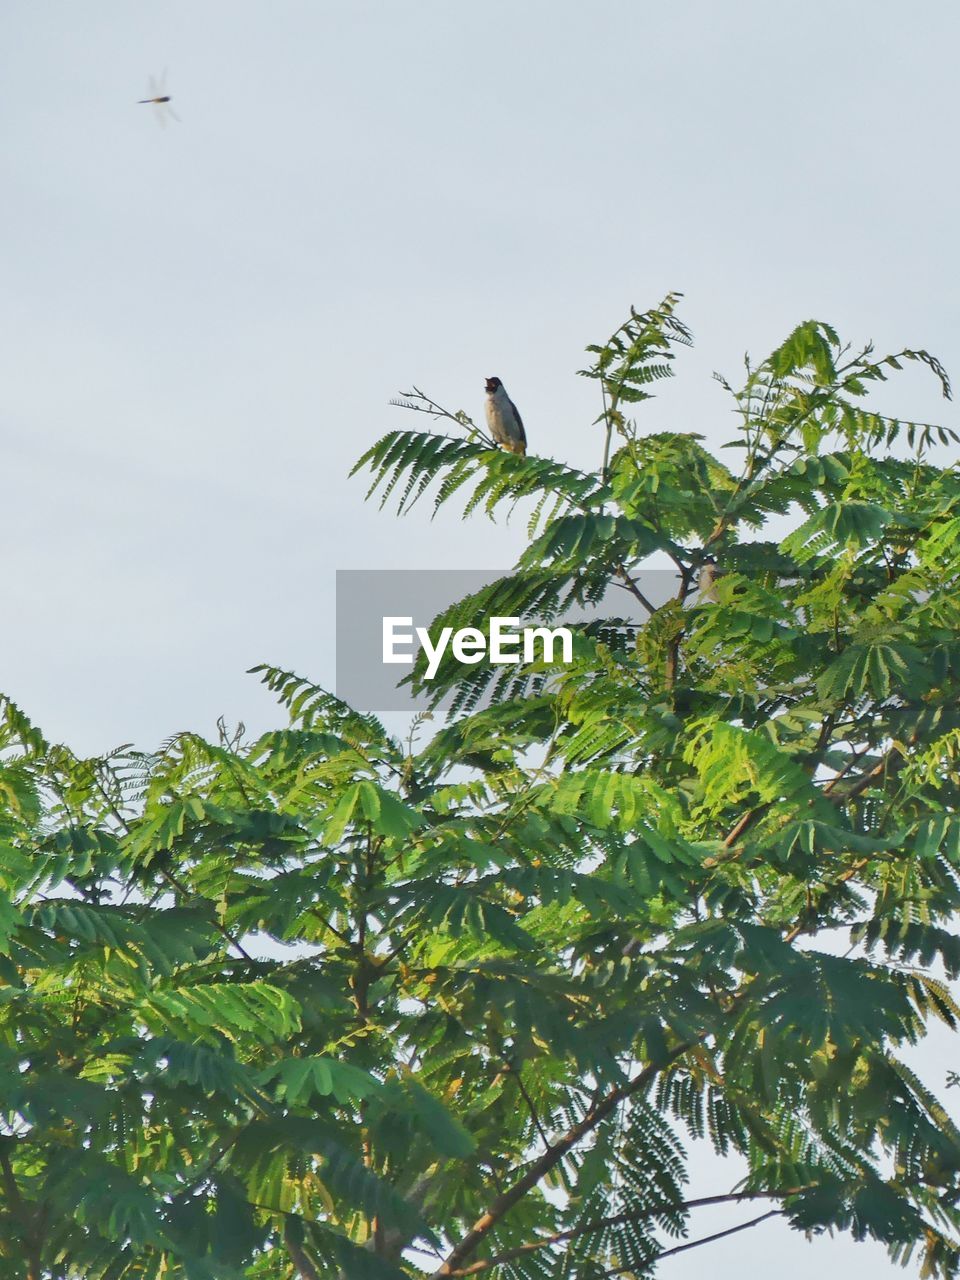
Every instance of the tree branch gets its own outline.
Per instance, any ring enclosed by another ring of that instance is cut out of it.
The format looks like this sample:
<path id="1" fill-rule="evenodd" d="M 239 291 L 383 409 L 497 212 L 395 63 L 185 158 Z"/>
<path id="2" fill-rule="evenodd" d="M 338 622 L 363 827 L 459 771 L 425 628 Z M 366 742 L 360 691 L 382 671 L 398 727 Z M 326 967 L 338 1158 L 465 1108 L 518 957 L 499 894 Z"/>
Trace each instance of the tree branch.
<path id="1" fill-rule="evenodd" d="M 448 1273 L 452 1277 L 463 1277 L 477 1274 L 537 1250 L 595 1231 L 616 1226 L 628 1222 L 651 1218 L 662 1212 L 679 1209 L 687 1210 L 712 1205 L 761 1198 L 777 1198 L 795 1193 L 794 1189 L 783 1192 L 750 1192 L 719 1194 L 695 1199 L 679 1204 L 668 1204 L 631 1212 L 625 1212 L 608 1218 L 596 1219 L 585 1224 L 546 1236 Z M 681 1247 L 688 1248 L 694 1245 L 689 1244 Z"/>
<path id="2" fill-rule="evenodd" d="M 726 836 L 723 841 L 724 848 L 730 849 L 739 838 L 756 819 L 766 813 L 772 806 L 771 802 L 765 802 L 746 811 Z"/>
<path id="3" fill-rule="evenodd" d="M 872 786 L 880 778 L 885 776 L 895 776 L 907 762 L 902 747 L 895 744 L 888 749 L 876 766 L 863 774 L 845 789 L 834 793 L 834 788 L 844 775 L 843 770 L 824 787 L 823 794 L 828 795 L 835 804 L 842 804 L 857 797 Z M 910 745 L 916 745 L 912 739 Z"/>
<path id="4" fill-rule="evenodd" d="M 7 1149 L 7 1142 L 4 1138 L 0 1143 L 0 1171 L 6 1196 L 11 1209 L 15 1214 L 23 1220 L 25 1219 L 25 1208 L 15 1178 Z"/>
<path id="5" fill-rule="evenodd" d="M 631 594 L 651 616 L 656 612 L 655 608 L 636 584 L 624 565 L 620 564 L 615 569 L 616 574 L 620 581 L 620 585 Z"/>
<path id="6" fill-rule="evenodd" d="M 3 1186 L 10 1209 L 23 1230 L 23 1241 L 28 1250 L 27 1267 L 27 1280 L 41 1280 L 42 1266 L 39 1244 L 29 1214 L 19 1190 L 9 1156 L 6 1139 L 0 1139 L 0 1171 Z"/>
<path id="7" fill-rule="evenodd" d="M 751 1228 L 773 1217 L 779 1216 L 784 1212 L 777 1208 L 753 1219 L 722 1231 L 674 1247 L 659 1254 L 656 1259 L 657 1264 L 664 1259 Z M 616 1267 L 601 1273 L 606 1277 L 612 1277 L 621 1275 L 631 1269 L 628 1267 Z"/>
<path id="8" fill-rule="evenodd" d="M 852 767 L 857 757 L 852 757 L 848 765 L 822 788 L 821 795 L 828 798 L 835 804 L 840 805 L 860 795 L 884 775 L 893 775 L 901 769 L 906 762 L 901 750 L 892 746 L 876 766 L 858 778 L 844 790 L 835 793 L 834 789 L 844 776 L 848 768 Z M 723 839 L 724 848 L 729 849 L 758 817 L 763 816 L 772 806 L 772 802 L 765 802 L 746 811 Z M 865 859 L 857 864 L 856 870 L 860 870 L 865 863 Z"/>
<path id="9" fill-rule="evenodd" d="M 284 1245 L 294 1265 L 302 1280 L 322 1280 L 320 1273 L 312 1261 L 298 1242 L 293 1239 L 288 1218 L 284 1225 L 283 1234 Z"/>
<path id="10" fill-rule="evenodd" d="M 255 963 L 254 959 L 214 916 L 210 922 L 218 933 L 233 947 L 243 959 L 249 963 Z M 190 891 L 181 883 L 164 867 L 158 866 L 159 875 L 185 897 L 191 897 Z"/>
<path id="11" fill-rule="evenodd" d="M 642 1089 L 666 1066 L 671 1064 L 694 1046 L 695 1040 L 680 1045 L 670 1052 L 666 1062 L 648 1064 L 632 1080 L 614 1089 L 590 1108 L 583 1119 L 566 1131 L 546 1153 L 534 1162 L 516 1182 L 497 1198 L 447 1256 L 440 1268 L 429 1279 L 440 1280 L 458 1273 L 457 1269 L 477 1248 L 505 1214 L 550 1172 L 578 1142 L 590 1133 L 625 1100 Z"/>

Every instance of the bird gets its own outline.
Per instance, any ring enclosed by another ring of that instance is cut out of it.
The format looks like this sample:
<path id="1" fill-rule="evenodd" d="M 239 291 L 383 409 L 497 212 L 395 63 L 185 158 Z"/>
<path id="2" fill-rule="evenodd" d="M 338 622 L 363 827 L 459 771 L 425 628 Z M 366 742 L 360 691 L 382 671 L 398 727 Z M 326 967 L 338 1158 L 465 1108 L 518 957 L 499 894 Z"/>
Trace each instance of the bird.
<path id="1" fill-rule="evenodd" d="M 486 420 L 491 433 L 496 443 L 506 450 L 525 457 L 527 444 L 523 423 L 516 407 L 510 399 L 499 377 L 488 377 L 485 384 L 486 396 Z"/>
<path id="2" fill-rule="evenodd" d="M 705 600 L 717 601 L 716 583 L 718 578 L 721 574 L 715 559 L 708 556 L 702 561 L 699 569 L 697 587 L 700 597 Z"/>

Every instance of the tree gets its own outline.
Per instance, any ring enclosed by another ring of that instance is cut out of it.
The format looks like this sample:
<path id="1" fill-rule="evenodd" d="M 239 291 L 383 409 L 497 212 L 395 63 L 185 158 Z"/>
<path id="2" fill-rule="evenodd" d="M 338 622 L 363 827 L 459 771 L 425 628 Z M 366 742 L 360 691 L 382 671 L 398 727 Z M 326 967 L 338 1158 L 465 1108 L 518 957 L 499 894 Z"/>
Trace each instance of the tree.
<path id="1" fill-rule="evenodd" d="M 415 392 L 411 404 L 456 424 L 458 436 L 392 431 L 362 458 L 383 498 L 399 492 L 402 510 L 434 489 L 437 508 L 466 493 L 468 512 L 532 499 L 531 539 L 513 575 L 451 609 L 450 618 L 553 617 L 620 582 L 647 614 L 638 625 L 609 618 L 579 625 L 573 665 L 441 670 L 434 697 L 453 696 L 453 717 L 424 744 L 396 742 L 379 723 L 287 671 L 259 670 L 289 712 L 289 724 L 251 742 L 222 728 L 217 742 L 182 734 L 153 756 L 128 751 L 88 762 L 52 745 L 8 702 L 2 728 L 0 1277 L 219 1278 L 465 1276 L 517 1279 L 647 1275 L 688 1227 L 685 1140 L 694 1134 L 746 1159 L 747 1178 L 711 1200 L 758 1201 L 744 1225 L 775 1212 L 808 1233 L 834 1228 L 877 1239 L 933 1277 L 959 1271 L 960 1136 L 939 1096 L 900 1061 L 933 1017 L 954 1028 L 959 863 L 960 480 L 929 458 L 938 428 L 894 422 L 864 407 L 864 395 L 907 360 L 924 362 L 950 391 L 942 368 L 925 352 L 851 353 L 826 324 L 804 323 L 734 391 L 742 466 L 730 471 L 691 436 L 641 434 L 628 416 L 670 372 L 675 346 L 690 341 L 672 296 L 590 351 L 602 401 L 603 464 L 597 476 L 495 450 L 468 420 Z M 642 565 L 657 554 L 676 567 L 675 597 L 655 609 L 643 589 Z M 762 536 L 774 517 L 794 524 L 777 544 Z"/>

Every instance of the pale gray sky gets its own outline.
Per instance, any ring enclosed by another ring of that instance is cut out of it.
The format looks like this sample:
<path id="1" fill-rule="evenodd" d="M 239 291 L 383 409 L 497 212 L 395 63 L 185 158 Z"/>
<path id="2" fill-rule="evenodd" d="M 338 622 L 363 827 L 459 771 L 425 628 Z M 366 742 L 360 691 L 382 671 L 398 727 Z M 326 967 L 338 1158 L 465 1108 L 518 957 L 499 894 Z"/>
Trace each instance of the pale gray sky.
<path id="1" fill-rule="evenodd" d="M 709 372 L 737 374 L 744 349 L 762 356 L 799 320 L 814 315 L 882 348 L 928 345 L 960 376 L 956 66 L 960 12 L 953 3 L 828 0 L 793 7 L 756 0 L 594 3 L 547 0 L 325 2 L 321 0 L 4 0 L 0 10 L 2 205 L 0 209 L 0 427 L 4 449 L 4 625 L 0 634 L 0 685 L 52 735 L 93 751 L 131 740 L 144 747 L 183 727 L 210 732 L 218 715 L 266 725 L 271 703 L 244 669 L 263 659 L 333 682 L 333 575 L 337 568 L 508 566 L 523 542 L 523 527 L 418 513 L 402 522 L 363 503 L 363 482 L 345 480 L 351 461 L 385 430 L 405 421 L 386 401 L 414 381 L 447 404 L 481 414 L 485 376 L 500 375 L 524 414 L 532 451 L 594 466 L 600 450 L 593 385 L 576 377 L 586 343 L 604 338 L 627 313 L 679 288 L 699 345 L 679 362 L 680 379 L 642 412 L 649 429 L 698 429 L 715 445 L 730 436 L 727 406 Z M 889 1268 L 879 1251 L 834 1242 L 812 1246 L 771 1225 L 664 1266 L 665 1276 L 728 1275 L 775 1260 L 781 1280 L 821 1267 L 867 1276 Z M 957 424 L 957 414 L 914 369 L 888 395 L 893 409 Z M 162 132 L 138 99 L 164 67 L 181 121 Z"/>

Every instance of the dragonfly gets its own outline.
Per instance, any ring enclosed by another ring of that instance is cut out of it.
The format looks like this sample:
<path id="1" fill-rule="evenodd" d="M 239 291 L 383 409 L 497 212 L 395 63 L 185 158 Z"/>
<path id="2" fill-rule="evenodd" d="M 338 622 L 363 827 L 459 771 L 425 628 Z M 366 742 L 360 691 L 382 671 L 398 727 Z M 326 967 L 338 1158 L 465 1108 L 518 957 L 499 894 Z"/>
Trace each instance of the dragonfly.
<path id="1" fill-rule="evenodd" d="M 150 75 L 148 83 L 148 99 L 138 100 L 138 104 L 150 104 L 154 109 L 154 116 L 160 126 L 165 128 L 170 117 L 180 123 L 180 118 L 171 106 L 171 96 L 167 93 L 165 85 L 166 79 L 166 69 L 159 78 Z"/>

